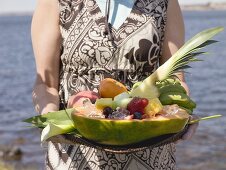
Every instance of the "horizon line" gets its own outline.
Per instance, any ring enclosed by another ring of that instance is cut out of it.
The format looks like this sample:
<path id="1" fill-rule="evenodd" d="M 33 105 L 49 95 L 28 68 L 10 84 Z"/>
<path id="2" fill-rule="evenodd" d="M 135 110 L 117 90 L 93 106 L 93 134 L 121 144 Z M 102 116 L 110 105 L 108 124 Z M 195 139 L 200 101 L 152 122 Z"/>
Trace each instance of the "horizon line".
<path id="1" fill-rule="evenodd" d="M 207 9 L 209 4 L 212 5 L 219 5 L 224 4 L 226 7 L 226 1 L 224 2 L 205 2 L 193 3 L 187 4 L 189 3 L 181 3 L 180 5 L 182 10 L 187 11 L 185 10 L 190 10 L 191 7 L 202 7 L 200 6 L 207 7 Z M 23 10 L 13 11 L 8 10 L 10 11 L 5 11 L 1 12 L 0 10 L 0 16 L 4 16 L 9 15 L 9 16 L 18 15 L 16 16 L 23 15 L 32 15 L 34 11 L 35 10 L 26 10 L 22 11 Z M 185 8 L 188 7 L 188 9 Z"/>

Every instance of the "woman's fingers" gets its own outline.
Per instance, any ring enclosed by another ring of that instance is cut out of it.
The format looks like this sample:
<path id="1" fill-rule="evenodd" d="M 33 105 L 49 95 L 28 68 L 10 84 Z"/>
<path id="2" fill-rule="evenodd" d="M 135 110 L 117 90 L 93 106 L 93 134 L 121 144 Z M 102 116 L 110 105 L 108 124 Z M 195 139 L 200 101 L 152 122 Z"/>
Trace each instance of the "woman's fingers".
<path id="1" fill-rule="evenodd" d="M 198 122 L 193 124 L 188 125 L 188 129 L 186 133 L 182 136 L 182 140 L 190 140 L 192 138 L 196 131 L 198 127 L 199 123 Z M 198 119 L 200 118 L 196 115 L 192 115 L 190 119 L 191 120 L 189 121 Z"/>
<path id="2" fill-rule="evenodd" d="M 196 131 L 198 126 L 198 123 L 193 124 L 189 125 L 187 132 L 182 136 L 182 140 L 190 140 L 192 138 Z"/>
<path id="3" fill-rule="evenodd" d="M 180 139 L 173 143 L 177 144 L 183 141 L 184 140 L 190 140 L 194 135 L 198 127 L 199 123 L 198 122 L 193 124 L 188 125 L 188 129 L 185 134 L 180 138 L 182 139 Z M 200 118 L 196 115 L 192 115 L 190 119 L 191 120 L 195 120 Z"/>

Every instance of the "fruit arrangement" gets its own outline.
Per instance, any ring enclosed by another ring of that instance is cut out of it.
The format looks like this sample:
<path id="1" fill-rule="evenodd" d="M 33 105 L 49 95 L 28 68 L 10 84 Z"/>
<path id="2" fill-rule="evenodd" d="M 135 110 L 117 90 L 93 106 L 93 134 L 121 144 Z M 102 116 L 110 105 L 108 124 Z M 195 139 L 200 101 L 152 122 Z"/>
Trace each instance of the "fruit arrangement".
<path id="1" fill-rule="evenodd" d="M 169 114 L 170 112 L 169 107 L 180 109 L 179 108 L 186 110 L 190 114 L 196 106 L 195 102 L 191 100 L 189 96 L 187 95 L 185 90 L 178 80 L 170 78 L 160 81 L 156 82 L 156 85 L 159 96 L 154 96 L 154 99 L 152 93 L 150 96 L 142 97 L 132 97 L 129 92 L 123 84 L 111 78 L 107 78 L 100 82 L 99 90 L 99 94 L 100 98 L 96 98 L 95 107 L 97 115 L 88 115 L 91 117 L 97 117 L 98 114 L 100 118 L 115 119 L 125 119 L 129 120 L 134 119 L 143 119 L 152 118 L 157 115 L 164 114 Z M 139 87 L 139 85 L 134 85 L 132 90 Z M 165 106 L 168 106 L 169 111 L 165 110 Z M 141 84 L 140 82 L 135 84 Z"/>
<path id="2" fill-rule="evenodd" d="M 195 56 L 202 54 L 199 50 L 217 41 L 209 40 L 215 35 L 222 31 L 223 27 L 219 27 L 203 31 L 192 38 L 169 59 L 147 78 L 141 82 L 136 82 L 133 86 L 130 91 L 122 83 L 110 78 L 106 78 L 100 82 L 98 93 L 88 91 L 79 93 L 73 96 L 69 99 L 68 103 L 71 108 L 34 117 L 24 120 L 39 128 L 42 128 L 41 140 L 44 141 L 56 135 L 77 133 L 88 139 L 98 143 L 109 145 L 127 145 L 137 143 L 155 137 L 167 134 L 173 134 L 182 131 L 186 125 L 207 119 L 219 117 L 220 115 L 212 116 L 189 121 L 190 115 L 196 107 L 196 103 L 187 95 L 186 91 L 176 78 L 176 73 L 190 67 L 188 63 L 199 61 Z"/>
<path id="3" fill-rule="evenodd" d="M 186 96 L 186 100 L 184 100 L 173 97 L 171 103 L 163 106 L 161 99 L 157 97 L 153 98 L 132 97 L 130 93 L 122 83 L 110 78 L 107 78 L 100 82 L 99 90 L 99 94 L 95 94 L 95 96 L 99 96 L 93 104 L 89 98 L 90 91 L 83 92 L 81 96 L 81 100 L 77 100 L 73 105 L 77 106 L 71 116 L 80 134 L 86 138 L 102 144 L 113 145 L 127 145 L 140 142 L 148 139 L 166 134 L 171 134 L 179 132 L 183 129 L 188 122 L 190 116 L 184 108 L 193 110 L 196 104 L 190 105 L 190 103 L 194 103 L 186 94 L 185 89 L 180 85 L 179 81 L 172 79 L 168 79 L 156 83 L 160 95 L 168 95 L 169 92 L 174 92 L 174 88 L 176 89 L 176 93 Z M 164 88 L 170 85 L 170 91 Z M 80 94 L 79 94 L 74 97 L 79 98 Z M 77 102 L 81 104 L 78 108 Z M 134 88 L 138 88 L 139 86 L 134 86 Z M 83 97 L 87 95 L 87 99 Z M 104 91 L 102 86 L 105 86 Z M 181 105 L 185 107 L 180 108 Z"/>

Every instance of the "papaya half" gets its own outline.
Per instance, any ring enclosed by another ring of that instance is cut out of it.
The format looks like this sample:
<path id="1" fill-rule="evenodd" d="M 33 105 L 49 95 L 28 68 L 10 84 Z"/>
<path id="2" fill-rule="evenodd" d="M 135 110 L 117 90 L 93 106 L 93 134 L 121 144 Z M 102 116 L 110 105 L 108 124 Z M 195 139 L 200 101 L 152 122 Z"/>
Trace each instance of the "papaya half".
<path id="1" fill-rule="evenodd" d="M 136 143 L 159 136 L 167 134 L 177 133 L 184 129 L 185 126 L 188 122 L 189 118 L 189 114 L 185 111 L 181 109 L 177 114 L 171 115 L 164 115 L 153 118 L 138 120 L 118 120 L 106 119 L 94 118 L 88 117 L 76 111 L 72 114 L 72 118 L 75 124 L 77 129 L 81 135 L 88 139 L 96 142 L 101 144 L 110 145 L 116 145 L 120 146 L 132 144 Z"/>

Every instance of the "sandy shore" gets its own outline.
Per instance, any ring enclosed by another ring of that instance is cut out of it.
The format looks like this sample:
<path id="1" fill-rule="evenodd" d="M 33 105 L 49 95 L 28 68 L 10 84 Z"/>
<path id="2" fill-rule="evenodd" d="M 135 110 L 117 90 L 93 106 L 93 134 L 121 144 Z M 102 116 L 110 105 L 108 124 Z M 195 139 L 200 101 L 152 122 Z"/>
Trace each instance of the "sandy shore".
<path id="1" fill-rule="evenodd" d="M 5 161 L 0 159 L 0 170 L 40 170 L 40 168 L 35 164 L 24 164 L 20 162 L 7 162 Z"/>
<path id="2" fill-rule="evenodd" d="M 0 160 L 0 169 L 3 170 L 12 170 L 13 169 L 10 165 L 6 165 L 5 163 Z"/>

